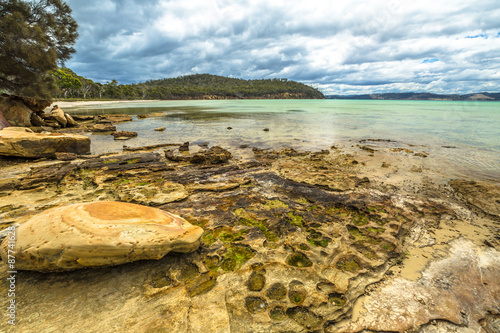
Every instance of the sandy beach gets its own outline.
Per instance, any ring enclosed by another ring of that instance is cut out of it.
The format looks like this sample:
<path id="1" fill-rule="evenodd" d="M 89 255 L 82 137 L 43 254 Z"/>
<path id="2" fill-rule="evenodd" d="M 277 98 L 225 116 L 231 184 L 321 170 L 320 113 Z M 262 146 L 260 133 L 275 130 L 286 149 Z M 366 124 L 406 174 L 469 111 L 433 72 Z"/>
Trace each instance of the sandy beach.
<path id="1" fill-rule="evenodd" d="M 86 101 L 83 100 L 79 101 L 55 101 L 46 109 L 51 109 L 54 105 L 58 105 L 62 109 L 71 107 L 84 106 L 102 105 L 115 104 L 136 103 L 145 102 L 153 102 L 156 100 L 120 100 L 98 101 Z"/>

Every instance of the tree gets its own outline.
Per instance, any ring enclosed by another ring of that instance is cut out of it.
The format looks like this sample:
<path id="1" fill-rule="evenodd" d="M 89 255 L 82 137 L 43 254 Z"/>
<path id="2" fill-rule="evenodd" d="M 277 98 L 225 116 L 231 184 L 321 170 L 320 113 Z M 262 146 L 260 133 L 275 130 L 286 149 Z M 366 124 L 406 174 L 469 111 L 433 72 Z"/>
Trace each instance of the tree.
<path id="1" fill-rule="evenodd" d="M 71 70 L 67 68 L 63 68 L 56 71 L 53 75 L 56 77 L 57 83 L 59 87 L 64 93 L 64 98 L 68 98 L 67 97 L 68 92 L 73 94 L 82 87 L 82 83 L 76 74 Z"/>
<path id="2" fill-rule="evenodd" d="M 0 89 L 21 96 L 50 99 L 57 90 L 54 78 L 49 72 L 57 70 L 58 63 L 63 64 L 76 50 L 72 47 L 77 37 L 77 23 L 71 16 L 71 9 L 63 0 L 1 0 L 0 5 Z"/>

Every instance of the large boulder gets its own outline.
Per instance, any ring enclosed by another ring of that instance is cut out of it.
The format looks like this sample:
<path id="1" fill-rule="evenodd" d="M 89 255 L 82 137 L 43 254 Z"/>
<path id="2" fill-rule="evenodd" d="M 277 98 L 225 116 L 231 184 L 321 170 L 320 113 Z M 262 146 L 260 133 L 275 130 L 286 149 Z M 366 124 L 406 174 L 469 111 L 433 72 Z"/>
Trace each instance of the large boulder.
<path id="1" fill-rule="evenodd" d="M 3 95 L 0 99 L 0 107 L 3 111 L 3 115 L 6 120 L 11 126 L 15 126 L 28 127 L 32 126 L 31 121 L 31 116 L 33 111 L 20 100 L 17 99 L 10 96 Z"/>
<path id="2" fill-rule="evenodd" d="M 66 126 L 68 122 L 67 118 L 66 118 L 63 110 L 57 105 L 55 105 L 51 111 L 49 115 L 49 117 L 51 117 L 61 124 L 62 127 L 66 127 Z"/>
<path id="3" fill-rule="evenodd" d="M 7 127 L 0 131 L 0 155 L 7 156 L 14 156 L 31 158 L 50 157 L 54 157 L 57 152 L 66 152 L 80 154 L 78 155 L 90 154 L 90 138 L 80 135 L 57 133 L 41 134 L 43 133 L 35 133 L 30 129 L 22 127 Z"/>
<path id="4" fill-rule="evenodd" d="M 16 229 L 17 239 L 14 249 L 17 270 L 57 271 L 70 270 L 89 267 L 116 265 L 144 259 L 160 259 L 171 251 L 185 253 L 195 251 L 199 246 L 204 229 L 192 225 L 180 217 L 158 209 L 145 206 L 121 202 L 103 201 L 104 202 L 82 203 L 50 209 L 34 216 Z M 0 254 L 7 263 L 8 242 L 6 238 L 0 247 Z"/>
<path id="5" fill-rule="evenodd" d="M 51 105 L 51 102 L 48 100 L 31 98 L 27 97 L 23 97 L 21 98 L 24 104 L 34 111 L 38 111 L 40 112 Z"/>

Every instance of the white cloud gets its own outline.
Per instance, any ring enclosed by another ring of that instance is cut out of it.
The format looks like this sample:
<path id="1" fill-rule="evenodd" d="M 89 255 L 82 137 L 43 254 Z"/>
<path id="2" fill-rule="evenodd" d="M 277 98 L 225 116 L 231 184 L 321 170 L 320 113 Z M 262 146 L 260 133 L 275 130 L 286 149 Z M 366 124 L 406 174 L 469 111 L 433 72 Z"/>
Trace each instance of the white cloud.
<path id="1" fill-rule="evenodd" d="M 219 0 L 150 0 L 92 0 L 86 1 L 68 0 L 79 26 L 80 38 L 76 46 L 77 54 L 66 64 L 81 75 L 100 81 L 116 78 L 119 82 L 128 83 L 201 72 L 242 78 L 284 77 L 319 86 L 325 94 L 397 91 L 467 92 L 478 91 L 500 91 L 499 67 L 500 43 L 500 7 L 492 0 L 419 1 L 409 2 L 401 0 L 353 1 L 334 2 L 313 0 L 243 0 L 239 1 Z"/>

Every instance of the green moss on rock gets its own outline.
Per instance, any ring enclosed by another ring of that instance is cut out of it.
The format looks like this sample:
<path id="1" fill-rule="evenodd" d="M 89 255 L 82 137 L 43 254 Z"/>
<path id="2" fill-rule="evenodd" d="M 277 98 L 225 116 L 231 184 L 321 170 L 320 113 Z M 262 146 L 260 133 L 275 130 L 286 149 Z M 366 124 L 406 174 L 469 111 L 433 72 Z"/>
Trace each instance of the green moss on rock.
<path id="1" fill-rule="evenodd" d="M 296 267 L 308 267 L 312 266 L 312 263 L 306 255 L 300 252 L 295 252 L 287 257 L 286 262 L 288 265 Z"/>
<path id="2" fill-rule="evenodd" d="M 275 306 L 274 308 L 269 311 L 269 316 L 272 320 L 277 321 L 281 321 L 286 318 L 286 316 L 284 308 L 281 306 Z"/>
<path id="3" fill-rule="evenodd" d="M 248 289 L 251 291 L 260 291 L 264 288 L 266 280 L 265 276 L 260 272 L 253 271 L 255 272 L 252 272 L 247 282 Z"/>
<path id="4" fill-rule="evenodd" d="M 232 246 L 228 248 L 228 249 L 223 259 L 221 264 L 221 268 L 226 271 L 234 271 L 239 269 L 244 263 L 250 259 L 255 255 L 255 251 L 248 247 L 244 246 Z"/>
<path id="5" fill-rule="evenodd" d="M 246 297 L 245 300 L 245 306 L 247 310 L 251 313 L 264 312 L 267 307 L 267 303 L 263 298 L 259 297 Z"/>
<path id="6" fill-rule="evenodd" d="M 268 288 L 266 292 L 266 296 L 270 299 L 275 300 L 280 300 L 284 299 L 287 293 L 287 289 L 286 288 L 283 284 L 278 282 L 279 283 L 275 283 Z"/>

